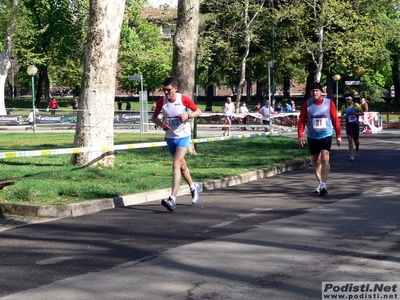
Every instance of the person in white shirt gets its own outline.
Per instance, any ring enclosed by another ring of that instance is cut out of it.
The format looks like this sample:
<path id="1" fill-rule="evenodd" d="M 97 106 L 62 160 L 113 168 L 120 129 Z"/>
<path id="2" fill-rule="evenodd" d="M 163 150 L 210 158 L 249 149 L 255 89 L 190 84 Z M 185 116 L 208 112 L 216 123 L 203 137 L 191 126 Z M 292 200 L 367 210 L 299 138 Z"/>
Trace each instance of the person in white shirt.
<path id="1" fill-rule="evenodd" d="M 239 113 L 242 114 L 244 114 L 244 117 L 242 119 L 242 124 L 246 124 L 247 122 L 247 116 L 249 112 L 249 111 L 247 107 L 245 102 L 244 101 L 239 109 Z M 247 130 L 247 128 L 245 127 L 240 128 L 243 130 Z"/>
<path id="2" fill-rule="evenodd" d="M 234 112 L 235 114 L 235 106 L 233 102 L 232 104 L 232 100 L 231 97 L 228 97 L 223 109 L 223 111 L 225 115 L 225 119 L 228 124 L 227 128 L 226 126 L 223 135 L 226 136 L 224 135 L 230 136 L 230 129 L 232 121 L 232 116 Z"/>
<path id="3" fill-rule="evenodd" d="M 161 203 L 167 210 L 174 211 L 176 207 L 176 198 L 178 194 L 182 176 L 189 186 L 192 197 L 192 204 L 197 204 L 200 200 L 201 183 L 193 182 L 185 157 L 191 143 L 191 128 L 190 119 L 198 117 L 201 113 L 201 111 L 191 98 L 184 94 L 178 93 L 178 89 L 179 81 L 174 77 L 166 77 L 163 82 L 163 86 L 164 96 L 159 98 L 153 111 L 152 122 L 157 126 L 162 127 L 165 132 L 165 138 L 167 145 L 169 151 L 173 157 L 173 170 L 171 195 L 167 198 L 162 200 Z M 158 117 L 162 112 L 164 121 L 160 120 Z"/>
<path id="4" fill-rule="evenodd" d="M 34 130 L 34 126 L 37 126 L 35 125 L 34 124 L 34 119 L 36 118 L 36 114 L 40 113 L 39 112 L 39 111 L 35 106 L 33 111 L 33 109 L 32 109 L 29 114 L 28 116 L 29 124 L 31 126 L 26 127 L 25 130 L 25 132 L 26 130 L 27 132 L 30 127 L 33 131 Z"/>
<path id="5" fill-rule="evenodd" d="M 260 114 L 262 115 L 262 121 L 263 125 L 270 125 L 271 117 L 271 116 L 274 112 L 274 110 L 269 104 L 269 100 L 267 100 L 266 99 L 265 104 L 260 110 Z M 266 126 L 264 130 L 265 132 L 269 131 L 269 128 Z"/>

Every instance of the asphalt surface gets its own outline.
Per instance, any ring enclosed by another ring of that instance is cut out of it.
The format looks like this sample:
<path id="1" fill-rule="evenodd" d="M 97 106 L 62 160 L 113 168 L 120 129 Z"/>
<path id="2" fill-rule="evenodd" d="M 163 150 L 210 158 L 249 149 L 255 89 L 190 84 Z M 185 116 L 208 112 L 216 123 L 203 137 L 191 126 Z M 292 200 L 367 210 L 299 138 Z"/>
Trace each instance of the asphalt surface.
<path id="1" fill-rule="evenodd" d="M 321 281 L 399 281 L 400 262 L 400 208 L 399 185 L 400 165 L 399 155 L 400 147 L 399 132 L 394 129 L 375 135 L 361 135 L 360 156 L 350 163 L 346 141 L 341 148 L 333 146 L 331 158 L 331 175 L 328 184 L 329 194 L 323 197 L 312 193 L 317 184 L 311 168 L 297 170 L 231 187 L 203 192 L 201 202 L 192 207 L 189 195 L 179 197 L 175 213 L 167 212 L 159 200 L 127 207 L 122 207 L 74 218 L 67 218 L 1 231 L 0 267 L 0 299 L 252 299 L 321 299 Z"/>

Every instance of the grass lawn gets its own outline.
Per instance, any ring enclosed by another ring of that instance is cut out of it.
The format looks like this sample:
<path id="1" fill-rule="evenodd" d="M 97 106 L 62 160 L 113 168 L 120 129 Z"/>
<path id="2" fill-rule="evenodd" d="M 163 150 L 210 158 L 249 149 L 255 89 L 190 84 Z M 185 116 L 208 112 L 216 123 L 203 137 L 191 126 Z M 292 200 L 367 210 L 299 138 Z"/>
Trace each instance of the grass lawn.
<path id="1" fill-rule="evenodd" d="M 71 154 L 48 156 L 4 159 L 0 160 L 0 177 L 2 181 L 11 180 L 16 181 L 16 185 L 4 189 L 0 195 L 0 202 L 9 202 L 29 204 L 64 204 L 108 197 L 113 197 L 137 193 L 151 190 L 171 187 L 172 158 L 165 147 L 115 151 L 115 168 L 97 167 L 77 167 L 70 163 Z M 259 169 L 309 156 L 308 149 L 299 149 L 296 139 L 280 136 L 258 137 L 206 143 L 198 143 L 197 148 L 198 155 L 188 155 L 187 160 L 193 179 L 200 182 L 240 174 L 247 171 Z M 36 133 L 35 135 L 22 133 L 3 133 L 0 142 L 0 152 L 69 148 L 73 147 L 73 133 L 55 133 Z M 150 134 L 146 135 L 142 134 L 119 133 L 115 134 L 115 144 L 128 144 L 144 142 L 158 142 L 163 141 L 164 135 Z"/>

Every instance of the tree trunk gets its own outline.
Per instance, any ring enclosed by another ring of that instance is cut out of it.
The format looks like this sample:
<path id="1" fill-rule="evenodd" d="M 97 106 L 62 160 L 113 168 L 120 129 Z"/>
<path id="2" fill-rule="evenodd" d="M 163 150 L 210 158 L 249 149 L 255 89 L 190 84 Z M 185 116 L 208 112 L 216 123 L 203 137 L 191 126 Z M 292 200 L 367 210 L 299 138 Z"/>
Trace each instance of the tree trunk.
<path id="1" fill-rule="evenodd" d="M 291 80 L 292 80 L 290 76 L 285 76 L 284 79 L 283 91 L 284 99 L 290 99 Z"/>
<path id="2" fill-rule="evenodd" d="M 267 94 L 265 85 L 265 81 L 258 80 L 256 84 L 256 102 L 263 102 L 263 95 Z"/>
<path id="3" fill-rule="evenodd" d="M 116 0 L 112 1 L 102 0 L 90 0 L 90 15 L 89 28 L 86 49 L 84 71 L 82 81 L 82 89 L 78 109 L 79 109 L 74 144 L 75 147 L 93 147 L 95 151 L 84 153 L 74 154 L 72 157 L 72 163 L 79 165 L 95 165 L 99 164 L 107 166 L 114 166 L 114 155 L 113 151 L 102 151 L 101 148 L 105 146 L 113 146 L 114 142 L 114 105 L 116 74 L 116 68 L 120 36 L 125 4 L 125 0 Z"/>
<path id="4" fill-rule="evenodd" d="M 392 62 L 392 78 L 394 86 L 394 90 L 395 94 L 394 101 L 395 104 L 400 105 L 400 73 L 398 61 L 398 57 L 397 53 L 393 53 L 391 54 Z M 396 47 L 392 47 L 395 49 L 396 49 Z"/>
<path id="5" fill-rule="evenodd" d="M 213 100 L 214 94 L 214 87 L 213 85 L 209 85 L 207 88 L 207 98 L 206 107 L 206 111 L 212 111 Z"/>
<path id="6" fill-rule="evenodd" d="M 174 39 L 173 64 L 173 74 L 179 81 L 179 92 L 187 95 L 193 98 L 193 94 L 195 81 L 195 63 L 196 59 L 198 35 L 199 21 L 199 0 L 178 0 L 178 13 L 177 24 Z"/>
<path id="7" fill-rule="evenodd" d="M 177 12 L 178 16 L 176 29 L 174 37 L 173 66 L 173 74 L 179 81 L 179 88 L 178 92 L 185 94 L 192 98 L 194 94 L 195 76 L 196 61 L 199 24 L 199 0 L 178 0 L 178 10 Z M 196 154 L 195 146 L 191 144 L 189 149 L 189 153 Z M 193 132 L 194 119 L 191 122 Z"/>
<path id="8" fill-rule="evenodd" d="M 238 91 L 236 101 L 236 106 L 237 110 L 240 106 L 242 92 L 245 81 L 246 71 L 246 66 L 247 58 L 250 52 L 250 47 L 254 30 L 253 27 L 254 22 L 259 16 L 260 12 L 264 5 L 264 0 L 258 3 L 259 7 L 252 17 L 250 16 L 249 10 L 250 0 L 245 0 L 243 4 L 244 26 L 244 35 L 245 33 L 244 40 L 244 53 L 241 60 L 241 67 L 240 78 L 238 86 Z"/>
<path id="9" fill-rule="evenodd" d="M 0 53 L 0 115 L 6 115 L 5 100 L 4 96 L 5 92 L 5 84 L 9 68 L 11 67 L 10 57 L 12 56 L 12 34 L 14 31 L 15 25 L 17 18 L 17 13 L 21 4 L 21 0 L 13 0 L 11 15 L 5 34 L 3 44 L 3 49 Z"/>

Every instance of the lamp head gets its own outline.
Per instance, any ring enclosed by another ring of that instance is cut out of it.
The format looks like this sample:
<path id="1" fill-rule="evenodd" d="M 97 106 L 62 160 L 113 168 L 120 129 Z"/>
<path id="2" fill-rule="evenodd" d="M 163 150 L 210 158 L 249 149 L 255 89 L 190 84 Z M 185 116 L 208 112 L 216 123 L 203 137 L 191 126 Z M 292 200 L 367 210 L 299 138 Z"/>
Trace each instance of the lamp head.
<path id="1" fill-rule="evenodd" d="M 32 65 L 28 66 L 27 70 L 27 74 L 31 76 L 35 76 L 37 74 L 38 70 L 36 66 L 35 65 Z"/>
<path id="2" fill-rule="evenodd" d="M 342 77 L 338 74 L 337 74 L 333 76 L 333 78 L 336 82 L 340 80 L 341 78 Z"/>
<path id="3" fill-rule="evenodd" d="M 362 67 L 358 67 L 356 71 L 358 76 L 363 76 L 365 74 L 366 70 Z"/>

